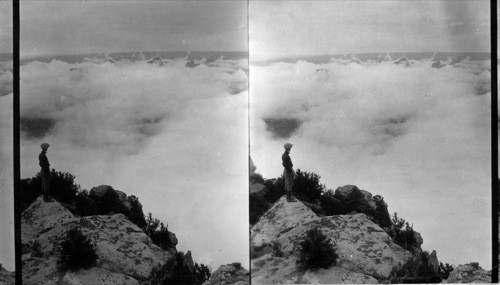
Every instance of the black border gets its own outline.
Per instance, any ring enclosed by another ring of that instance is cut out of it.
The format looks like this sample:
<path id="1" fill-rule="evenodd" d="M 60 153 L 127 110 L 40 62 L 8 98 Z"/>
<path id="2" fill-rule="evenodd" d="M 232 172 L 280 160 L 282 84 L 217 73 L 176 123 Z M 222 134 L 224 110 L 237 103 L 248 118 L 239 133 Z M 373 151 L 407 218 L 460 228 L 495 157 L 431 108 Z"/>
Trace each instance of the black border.
<path id="1" fill-rule="evenodd" d="M 491 167 L 492 173 L 492 192 L 491 196 L 492 200 L 492 283 L 498 283 L 499 261 L 499 196 L 498 189 L 499 185 L 498 164 L 498 90 L 497 29 L 497 4 L 496 0 L 490 0 L 491 61 L 491 123 L 492 163 Z M 20 26 L 19 21 L 20 17 L 19 0 L 12 0 L 13 22 L 13 127 L 13 162 L 14 202 L 15 266 L 15 274 L 16 284 L 22 284 L 22 258 L 20 212 L 21 207 L 20 202 L 19 190 L 20 184 L 20 132 L 19 128 L 20 108 L 20 56 L 19 52 L 20 40 Z M 250 36 L 249 10 L 249 4 L 250 0 L 247 0 L 247 44 L 249 45 Z M 249 245 L 249 263 L 250 283 L 251 281 L 251 270 L 250 247 Z M 248 130 L 248 150 L 250 156 L 250 130 Z M 250 50 L 248 47 L 248 58 L 250 61 Z M 248 98 L 248 106 L 250 111 L 250 98 Z M 248 91 L 251 83 L 249 80 L 248 85 Z M 250 226 L 249 228 L 249 243 L 250 241 Z"/>
<path id="2" fill-rule="evenodd" d="M 491 118 L 492 122 L 491 126 L 492 160 L 492 230 L 492 283 L 498 283 L 498 270 L 499 260 L 498 256 L 499 252 L 499 233 L 498 229 L 499 223 L 499 216 L 498 205 L 499 201 L 498 188 L 499 184 L 498 169 L 498 80 L 497 33 L 497 4 L 496 0 L 490 0 L 490 12 L 491 50 Z"/>
<path id="3" fill-rule="evenodd" d="M 13 15 L 13 153 L 14 193 L 14 232 L 15 236 L 14 240 L 15 244 L 15 274 L 16 284 L 22 284 L 22 263 L 21 224 L 21 203 L 19 190 L 20 186 L 20 132 L 19 128 L 20 108 L 20 87 L 20 67 L 19 62 L 20 58 L 19 54 L 20 36 L 20 26 L 19 21 L 20 17 L 18 0 L 14 0 L 12 3 Z"/>

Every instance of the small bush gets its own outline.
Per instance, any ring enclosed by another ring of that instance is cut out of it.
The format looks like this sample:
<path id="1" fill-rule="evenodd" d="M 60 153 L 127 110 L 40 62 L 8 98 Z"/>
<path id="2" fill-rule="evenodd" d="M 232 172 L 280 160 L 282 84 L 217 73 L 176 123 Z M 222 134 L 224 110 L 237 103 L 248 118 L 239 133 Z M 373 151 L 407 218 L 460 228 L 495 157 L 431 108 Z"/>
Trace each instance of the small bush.
<path id="1" fill-rule="evenodd" d="M 387 233 L 393 238 L 394 242 L 403 248 L 410 251 L 414 254 L 414 245 L 417 244 L 414 231 L 412 226 L 402 218 L 398 218 L 397 213 L 394 213 L 391 222 L 391 226 L 387 229 Z"/>
<path id="2" fill-rule="evenodd" d="M 265 198 L 268 202 L 272 204 L 276 202 L 278 200 L 286 193 L 285 188 L 284 180 L 283 177 L 280 177 L 276 179 L 268 179 L 264 180 L 264 184 L 268 190 L 267 194 L 266 194 Z"/>
<path id="3" fill-rule="evenodd" d="M 52 168 L 51 173 L 51 179 L 49 195 L 60 202 L 66 203 L 70 203 L 75 200 L 77 194 L 80 190 L 80 186 L 74 182 L 75 176 L 69 173 L 56 171 Z M 43 194 L 42 187 L 42 180 L 41 173 L 37 173 L 33 178 L 25 179 L 21 179 L 21 200 L 23 204 L 23 210 L 27 208 L 39 195 Z"/>
<path id="4" fill-rule="evenodd" d="M 411 260 L 410 260 L 398 269 L 393 271 L 390 278 L 391 283 L 440 283 L 443 278 L 441 278 L 428 263 L 429 259 L 429 252 L 424 251 L 419 254 L 415 254 Z"/>
<path id="5" fill-rule="evenodd" d="M 146 222 L 142 207 L 137 197 L 133 195 L 132 195 L 128 197 L 127 198 L 131 205 L 131 208 L 128 216 L 129 220 L 135 224 L 140 228 L 144 228 L 146 226 Z"/>
<path id="6" fill-rule="evenodd" d="M 438 272 L 439 277 L 443 279 L 447 279 L 452 271 L 454 270 L 454 267 L 448 263 L 444 264 L 441 262 L 440 261 Z"/>
<path id="7" fill-rule="evenodd" d="M 312 172 L 302 171 L 299 168 L 296 172 L 296 174 L 293 186 L 293 194 L 298 198 L 304 201 L 308 202 L 313 203 L 320 199 L 321 195 L 325 189 L 325 186 L 319 182 L 320 176 Z"/>
<path id="8" fill-rule="evenodd" d="M 271 206 L 264 197 L 262 197 L 255 195 L 250 195 L 249 200 L 249 207 L 250 211 L 249 214 L 250 224 L 253 225 L 258 222 L 260 218 Z"/>
<path id="9" fill-rule="evenodd" d="M 190 272 L 189 268 L 183 264 L 184 256 L 184 252 L 180 251 L 176 253 L 175 260 L 175 265 L 173 269 L 173 273 L 171 277 L 164 280 L 162 283 L 164 285 L 176 284 L 181 285 L 197 285 L 202 284 L 196 279 L 195 272 Z"/>
<path id="10" fill-rule="evenodd" d="M 51 175 L 51 183 L 49 195 L 61 202 L 69 203 L 75 199 L 77 193 L 80 189 L 80 185 L 76 184 L 74 181 L 76 177 L 72 174 L 69 173 L 56 171 L 52 168 Z"/>
<path id="11" fill-rule="evenodd" d="M 199 284 L 203 284 L 204 282 L 209 280 L 211 276 L 211 272 L 210 268 L 202 263 L 201 264 L 195 263 L 195 277 Z"/>
<path id="12" fill-rule="evenodd" d="M 165 250 L 175 246 L 174 241 L 170 240 L 170 233 L 168 230 L 168 224 L 166 227 L 159 219 L 153 218 L 151 213 L 148 213 L 146 220 L 146 224 L 143 230 L 151 239 L 154 244 Z"/>
<path id="13" fill-rule="evenodd" d="M 338 215 L 347 213 L 347 209 L 346 211 L 344 204 L 335 196 L 334 191 L 330 189 L 323 193 L 320 199 L 320 205 L 322 209 L 324 215 L 330 216 L 333 215 Z"/>
<path id="14" fill-rule="evenodd" d="M 90 198 L 87 190 L 83 190 L 78 192 L 75 198 L 75 205 L 76 211 L 74 214 L 81 216 L 86 216 L 97 215 L 99 214 L 99 210 L 98 203 L 94 200 Z"/>
<path id="15" fill-rule="evenodd" d="M 75 228 L 67 232 L 65 240 L 60 244 L 61 248 L 61 254 L 59 259 L 58 264 L 62 270 L 73 270 L 84 269 L 89 268 L 95 265 L 98 257 L 96 253 L 95 245 L 93 245 L 91 241 L 84 236 L 79 229 Z"/>
<path id="16" fill-rule="evenodd" d="M 319 228 L 314 228 L 306 232 L 306 236 L 300 244 L 299 258 L 298 262 L 300 267 L 303 269 L 311 269 L 313 270 L 321 268 L 327 268 L 335 264 L 337 257 L 338 257 L 334 249 L 331 244 L 331 240 L 324 235 Z"/>
<path id="17" fill-rule="evenodd" d="M 388 210 L 387 205 L 384 201 L 384 198 L 379 195 L 376 195 L 372 198 L 374 198 L 376 205 L 376 209 L 374 215 L 376 220 L 378 224 L 381 228 L 386 228 L 391 227 L 392 223 Z"/>
<path id="18" fill-rule="evenodd" d="M 249 178 L 250 182 L 259 183 L 263 183 L 264 181 L 264 180 L 261 174 L 255 173 L 251 175 L 250 176 Z"/>
<path id="19" fill-rule="evenodd" d="M 128 209 L 122 204 L 118 195 L 116 191 L 112 190 L 113 191 L 108 191 L 97 201 L 99 205 L 99 214 L 102 215 L 109 213 L 121 213 L 127 216 L 128 216 Z"/>
<path id="20" fill-rule="evenodd" d="M 346 214 L 350 212 L 354 211 L 358 213 L 365 213 L 365 214 L 373 216 L 372 210 L 369 206 L 367 202 L 365 200 L 364 195 L 359 188 L 355 187 L 350 192 L 345 198 L 341 200 L 344 205 L 346 213 Z"/>

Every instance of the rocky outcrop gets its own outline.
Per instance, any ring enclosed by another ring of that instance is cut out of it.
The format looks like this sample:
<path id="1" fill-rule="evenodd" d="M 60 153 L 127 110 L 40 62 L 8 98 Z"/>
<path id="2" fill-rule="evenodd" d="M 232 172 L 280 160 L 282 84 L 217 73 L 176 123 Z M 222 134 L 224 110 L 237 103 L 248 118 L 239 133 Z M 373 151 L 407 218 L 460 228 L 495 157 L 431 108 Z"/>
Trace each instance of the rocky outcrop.
<path id="1" fill-rule="evenodd" d="M 450 274 L 447 279 L 442 283 L 491 283 L 491 271 L 487 271 L 481 268 L 477 262 L 471 263 L 457 266 Z"/>
<path id="2" fill-rule="evenodd" d="M 116 214 L 120 213 L 125 215 L 128 219 L 141 228 L 145 226 L 146 222 L 144 218 L 144 214 L 142 209 L 142 205 L 139 201 L 138 198 L 132 195 L 130 196 L 123 192 L 115 189 L 108 185 L 100 185 L 91 189 L 87 198 L 83 201 L 79 201 L 75 209 L 69 208 L 75 214 L 79 214 L 83 216 L 93 215 Z"/>
<path id="3" fill-rule="evenodd" d="M 435 250 L 433 250 L 429 257 L 428 264 L 429 267 L 435 272 L 439 272 L 439 262 L 437 256 L 437 254 Z"/>
<path id="4" fill-rule="evenodd" d="M 0 264 L 0 284 L 5 285 L 14 285 L 15 283 L 15 272 L 10 272 L 6 270 L 6 269 L 2 267 L 2 264 Z"/>
<path id="5" fill-rule="evenodd" d="M 159 56 L 156 57 L 148 61 L 149 64 L 154 64 L 160 66 L 164 66 L 165 63 L 164 63 L 163 59 Z"/>
<path id="6" fill-rule="evenodd" d="M 404 65 L 406 67 L 410 67 L 413 63 L 409 61 L 406 57 L 402 57 L 404 58 L 401 58 L 394 62 L 392 63 L 399 65 Z"/>
<path id="7" fill-rule="evenodd" d="M 187 251 L 187 253 L 183 256 L 182 263 L 183 267 L 187 268 L 190 273 L 194 273 L 195 271 L 194 260 L 193 262 L 191 251 Z"/>
<path id="8" fill-rule="evenodd" d="M 231 264 L 223 265 L 218 268 L 215 272 L 213 272 L 209 280 L 203 283 L 203 285 L 220 285 L 224 284 L 245 285 L 250 284 L 249 275 L 248 271 L 242 267 L 240 263 L 233 263 Z M 253 282 L 252 280 L 252 284 L 256 284 Z"/>
<path id="9" fill-rule="evenodd" d="M 131 203 L 127 198 L 127 194 L 121 191 L 113 189 L 110 185 L 101 185 L 100 186 L 94 187 L 90 190 L 89 194 L 89 198 L 99 202 L 103 201 L 107 199 L 113 198 L 117 201 L 113 201 L 117 208 L 122 208 L 127 211 L 131 211 Z"/>
<path id="10" fill-rule="evenodd" d="M 395 244 L 388 234 L 364 214 L 340 215 L 323 217 L 316 214 L 307 206 L 300 201 L 289 204 L 284 196 L 271 207 L 251 229 L 251 252 L 252 284 L 285 283 L 289 284 L 308 283 L 375 283 L 388 280 L 393 272 L 411 260 L 412 254 Z M 315 271 L 298 269 L 297 264 L 301 241 L 308 230 L 317 227 L 331 240 L 337 254 L 336 266 Z"/>
<path id="11" fill-rule="evenodd" d="M 341 202 L 346 199 L 351 195 L 352 195 L 353 191 L 359 190 L 363 195 L 364 200 L 362 203 L 364 202 L 367 206 L 368 207 L 373 210 L 376 210 L 376 202 L 374 198 L 370 192 L 363 190 L 359 189 L 357 186 L 353 185 L 344 185 L 346 186 L 338 187 L 335 191 L 335 195 Z M 386 206 L 387 208 L 387 204 L 385 204 Z"/>
<path id="12" fill-rule="evenodd" d="M 23 251 L 22 260 L 23 284 L 81 284 L 146 284 L 153 274 L 160 269 L 167 272 L 170 268 L 164 268 L 174 264 L 175 249 L 166 251 L 153 244 L 150 238 L 138 227 L 127 219 L 123 214 L 105 215 L 99 215 L 80 217 L 74 215 L 57 201 L 46 203 L 40 197 L 22 213 L 21 222 L 21 239 Z M 79 228 L 83 235 L 89 239 L 95 246 L 98 258 L 96 266 L 86 270 L 81 270 L 74 272 L 62 272 L 57 263 L 60 253 L 60 244 L 65 238 L 68 231 L 74 228 Z"/>

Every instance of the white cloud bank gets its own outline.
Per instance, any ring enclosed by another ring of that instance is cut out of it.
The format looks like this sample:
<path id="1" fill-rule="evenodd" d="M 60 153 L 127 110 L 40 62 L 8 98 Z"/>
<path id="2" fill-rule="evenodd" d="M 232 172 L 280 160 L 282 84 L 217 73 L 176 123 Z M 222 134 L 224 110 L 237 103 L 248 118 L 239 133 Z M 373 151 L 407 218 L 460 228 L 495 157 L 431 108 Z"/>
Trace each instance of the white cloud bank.
<path id="1" fill-rule="evenodd" d="M 424 250 L 437 250 L 439 260 L 457 265 L 478 260 L 484 268 L 491 268 L 491 151 L 490 82 L 489 61 L 479 62 L 465 61 L 454 66 L 449 65 L 439 69 L 431 68 L 432 60 L 415 61 L 410 67 L 384 62 L 314 64 L 302 61 L 295 63 L 277 63 L 267 66 L 250 66 L 250 78 L 251 156 L 258 172 L 267 178 L 279 177 L 282 173 L 281 158 L 283 142 L 290 141 L 295 145 L 290 154 L 295 167 L 322 175 L 321 182 L 332 189 L 348 184 L 353 184 L 374 194 L 381 194 L 388 203 L 390 212 L 397 212 L 414 226 L 424 237 Z M 289 138 L 276 138 L 268 129 L 264 119 L 295 119 L 302 123 Z"/>
<path id="2" fill-rule="evenodd" d="M 21 178 L 32 178 L 39 170 L 37 159 L 40 142 L 45 141 L 51 144 L 48 155 L 52 168 L 76 175 L 76 182 L 86 189 L 105 184 L 139 197 L 145 213 L 152 212 L 153 216 L 162 220 L 179 239 L 178 250 L 192 250 L 195 261 L 212 265 L 214 270 L 221 264 L 240 262 L 248 269 L 248 134 L 247 85 L 246 60 L 219 60 L 209 66 L 201 65 L 194 68 L 186 68 L 183 61 L 174 61 L 161 66 L 144 62 L 88 62 L 73 64 L 57 61 L 46 63 L 32 62 L 21 67 L 21 116 L 22 126 L 21 151 Z"/>

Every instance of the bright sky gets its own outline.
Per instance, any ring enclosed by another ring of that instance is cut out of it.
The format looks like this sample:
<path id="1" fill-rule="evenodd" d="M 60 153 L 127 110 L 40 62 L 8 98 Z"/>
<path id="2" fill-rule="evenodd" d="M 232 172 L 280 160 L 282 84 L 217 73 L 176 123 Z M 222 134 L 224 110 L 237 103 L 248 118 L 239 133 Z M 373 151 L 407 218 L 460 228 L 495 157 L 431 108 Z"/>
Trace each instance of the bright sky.
<path id="1" fill-rule="evenodd" d="M 250 16 L 249 22 L 251 60 L 262 60 L 293 55 L 316 55 L 342 53 L 382 52 L 395 51 L 417 52 L 426 51 L 449 51 L 489 52 L 489 1 L 482 1 L 251 1 L 249 6 Z"/>

